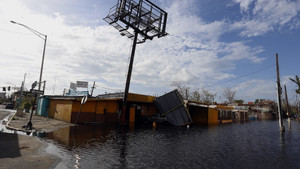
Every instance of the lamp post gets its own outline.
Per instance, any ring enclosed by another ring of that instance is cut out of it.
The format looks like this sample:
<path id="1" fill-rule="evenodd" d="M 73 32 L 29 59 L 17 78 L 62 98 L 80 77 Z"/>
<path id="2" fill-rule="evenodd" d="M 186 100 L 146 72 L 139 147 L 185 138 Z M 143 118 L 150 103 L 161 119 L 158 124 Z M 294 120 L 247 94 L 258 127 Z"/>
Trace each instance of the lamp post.
<path id="1" fill-rule="evenodd" d="M 47 35 L 45 35 L 25 25 L 14 21 L 11 21 L 11 23 L 16 24 L 22 26 L 26 28 L 33 33 L 39 37 L 44 40 L 44 45 L 42 59 L 40 73 L 39 81 L 38 86 L 38 92 L 40 91 L 41 87 L 41 83 L 42 79 L 43 69 L 45 54 L 47 38 Z M 30 121 L 28 122 L 27 127 L 29 127 L 30 130 L 32 127 L 31 118 L 32 120 L 33 109 L 32 109 L 30 117 Z M 34 108 L 36 103 L 35 102 L 36 102 L 37 94 L 35 94 L 35 100 L 33 107 Z"/>

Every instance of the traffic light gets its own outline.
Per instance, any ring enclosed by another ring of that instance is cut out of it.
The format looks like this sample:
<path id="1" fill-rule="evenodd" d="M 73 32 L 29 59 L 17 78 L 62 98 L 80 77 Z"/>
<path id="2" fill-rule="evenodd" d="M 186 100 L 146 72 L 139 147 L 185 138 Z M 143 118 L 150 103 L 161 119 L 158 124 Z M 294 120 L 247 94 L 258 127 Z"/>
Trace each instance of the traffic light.
<path id="1" fill-rule="evenodd" d="M 3 91 L 6 91 L 6 89 L 7 88 L 3 87 Z"/>
<path id="2" fill-rule="evenodd" d="M 8 91 L 10 91 L 10 86 L 8 86 Z"/>

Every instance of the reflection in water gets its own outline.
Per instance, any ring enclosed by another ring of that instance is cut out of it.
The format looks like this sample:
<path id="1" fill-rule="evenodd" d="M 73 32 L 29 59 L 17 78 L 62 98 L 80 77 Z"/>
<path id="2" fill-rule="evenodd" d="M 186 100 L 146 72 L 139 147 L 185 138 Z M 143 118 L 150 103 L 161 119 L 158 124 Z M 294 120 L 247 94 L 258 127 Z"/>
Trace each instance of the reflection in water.
<path id="1" fill-rule="evenodd" d="M 74 167 L 77 169 L 79 168 L 79 163 L 80 165 L 79 160 L 81 159 L 78 154 L 75 154 L 75 163 Z"/>
<path id="2" fill-rule="evenodd" d="M 135 130 L 114 126 L 87 126 L 69 127 L 50 133 L 46 133 L 44 139 L 52 145 L 48 150 L 63 159 L 64 165 L 68 168 L 276 168 L 300 168 L 299 156 L 300 148 L 300 123 L 294 121 L 293 129 L 282 134 L 280 133 L 277 121 L 256 121 L 249 123 L 224 125 L 209 127 L 192 126 L 188 129 L 184 127 L 161 126 L 157 126 L 156 130 L 149 128 L 135 128 Z"/>
<path id="3" fill-rule="evenodd" d="M 115 130 L 117 128 L 113 126 L 101 126 L 103 127 L 95 126 L 71 126 L 69 127 L 63 128 L 53 132 L 49 133 L 45 133 L 44 137 L 47 138 L 57 141 L 60 144 L 70 150 L 74 149 L 75 148 L 83 146 L 87 146 L 94 142 L 99 142 L 97 143 L 105 142 L 106 139 L 109 138 L 110 132 Z"/>
<path id="4" fill-rule="evenodd" d="M 280 132 L 279 135 L 280 136 L 279 139 L 280 137 L 279 143 L 280 147 L 279 145 L 281 158 L 282 160 L 280 161 L 284 161 L 288 160 L 285 158 L 287 157 L 286 150 L 285 135 L 287 133 L 283 132 Z"/>

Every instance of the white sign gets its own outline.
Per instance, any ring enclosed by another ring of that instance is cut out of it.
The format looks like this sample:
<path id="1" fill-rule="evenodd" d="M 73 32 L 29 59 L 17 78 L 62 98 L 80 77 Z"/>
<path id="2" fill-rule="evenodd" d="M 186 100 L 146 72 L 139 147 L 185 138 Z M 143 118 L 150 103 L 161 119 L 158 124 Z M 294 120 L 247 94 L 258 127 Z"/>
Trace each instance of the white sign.
<path id="1" fill-rule="evenodd" d="M 76 83 L 72 83 L 71 81 L 70 85 L 70 89 L 76 90 L 77 86 L 77 84 Z"/>
<path id="2" fill-rule="evenodd" d="M 78 88 L 88 88 L 88 82 L 82 81 L 77 81 L 76 83 Z"/>

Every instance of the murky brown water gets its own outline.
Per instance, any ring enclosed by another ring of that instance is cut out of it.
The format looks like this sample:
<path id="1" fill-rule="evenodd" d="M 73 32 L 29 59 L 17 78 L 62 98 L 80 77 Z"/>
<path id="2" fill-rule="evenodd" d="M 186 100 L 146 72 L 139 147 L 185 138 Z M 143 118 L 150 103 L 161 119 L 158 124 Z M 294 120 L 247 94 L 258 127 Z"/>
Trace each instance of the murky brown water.
<path id="1" fill-rule="evenodd" d="M 250 168 L 270 168 L 274 169 L 278 168 L 300 168 L 300 122 L 292 122 L 292 130 L 287 129 L 285 133 L 280 134 L 277 121 L 255 121 L 249 123 L 225 125 L 210 127 L 191 126 L 189 129 L 180 127 L 160 126 L 155 130 L 151 128 L 142 128 L 133 130 L 112 126 L 104 126 L 100 127 L 90 126 L 82 126 L 65 128 L 55 132 L 45 134 L 42 138 L 50 144 L 47 151 L 56 155 L 64 160 L 59 167 L 74 168 L 180 168 Z"/>

